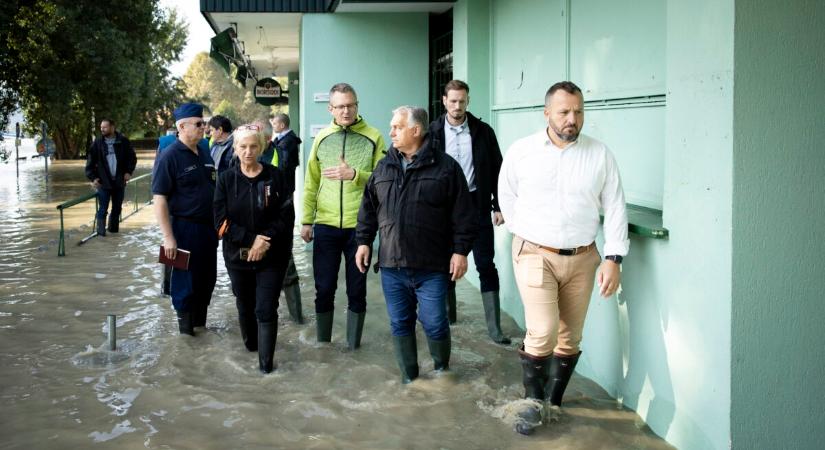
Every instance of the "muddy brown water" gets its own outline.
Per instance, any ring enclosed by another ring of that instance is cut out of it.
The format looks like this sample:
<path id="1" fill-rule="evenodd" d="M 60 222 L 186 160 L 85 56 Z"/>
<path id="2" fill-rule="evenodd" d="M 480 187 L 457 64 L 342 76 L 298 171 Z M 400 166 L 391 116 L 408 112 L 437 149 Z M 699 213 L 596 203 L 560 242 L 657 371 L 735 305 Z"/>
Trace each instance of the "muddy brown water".
<path id="1" fill-rule="evenodd" d="M 260 448 L 309 449 L 659 449 L 673 448 L 651 433 L 635 413 L 621 407 L 593 382 L 577 375 L 572 380 L 560 420 L 539 429 L 532 437 L 519 436 L 513 431 L 511 415 L 522 394 L 521 371 L 515 349 L 523 334 L 511 318 L 503 318 L 503 330 L 515 338 L 511 347 L 494 345 L 486 338 L 479 292 L 466 281 L 458 283 L 459 321 L 452 329 L 453 349 L 450 373 L 435 377 L 423 335 L 419 329 L 419 355 L 422 377 L 410 385 L 401 386 L 394 358 L 386 311 L 377 275 L 369 273 L 368 310 L 362 348 L 352 353 L 344 345 L 345 297 L 339 288 L 332 344 L 316 344 L 310 254 L 296 238 L 295 257 L 300 275 L 306 325 L 292 324 L 282 303 L 276 352 L 277 370 L 266 377 L 257 371 L 257 355 L 244 350 L 236 323 L 237 313 L 222 261 L 205 332 L 195 337 L 179 336 L 169 298 L 159 295 L 160 271 L 155 254 L 161 239 L 149 207 L 124 221 L 119 234 L 93 239 L 81 247 L 75 243 L 91 232 L 94 201 L 69 209 L 66 214 L 66 257 L 57 257 L 59 217 L 54 205 L 89 192 L 81 161 L 54 162 L 47 181 L 41 161 L 21 162 L 19 180 L 13 163 L 0 165 L 0 370 L 0 449 L 90 448 L 111 449 L 256 449 Z M 107 351 L 106 314 L 117 314 L 118 350 Z M 138 174 L 148 172 L 152 160 L 140 158 Z"/>

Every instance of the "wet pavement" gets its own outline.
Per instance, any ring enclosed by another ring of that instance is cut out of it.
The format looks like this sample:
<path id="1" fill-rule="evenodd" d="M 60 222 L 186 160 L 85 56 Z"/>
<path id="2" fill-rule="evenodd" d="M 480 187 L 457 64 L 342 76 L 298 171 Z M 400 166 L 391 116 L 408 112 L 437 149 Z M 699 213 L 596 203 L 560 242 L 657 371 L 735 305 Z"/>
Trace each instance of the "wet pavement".
<path id="1" fill-rule="evenodd" d="M 82 161 L 54 162 L 46 181 L 42 161 L 22 162 L 18 181 L 13 164 L 0 164 L 0 300 L 0 449 L 46 448 L 255 449 L 260 448 L 367 449 L 657 449 L 672 448 L 650 432 L 635 412 L 623 409 L 593 382 L 577 375 L 571 380 L 561 418 L 526 438 L 513 432 L 511 416 L 523 393 L 521 371 L 515 349 L 523 334 L 509 317 L 502 318 L 504 331 L 517 339 L 507 348 L 487 340 L 478 291 L 467 282 L 458 283 L 459 321 L 452 329 L 453 347 L 450 373 L 434 375 L 423 334 L 419 331 L 420 380 L 401 386 L 377 274 L 369 273 L 368 308 L 362 348 L 353 352 L 346 350 L 344 332 L 346 300 L 339 288 L 332 344 L 316 344 L 310 255 L 296 238 L 294 255 L 301 279 L 305 325 L 293 324 L 281 304 L 275 373 L 264 376 L 257 371 L 257 355 L 243 349 L 233 299 L 222 261 L 206 328 L 195 337 L 179 336 L 169 298 L 158 295 L 161 273 L 155 254 L 161 239 L 149 207 L 121 223 L 121 231 L 76 247 L 76 242 L 92 232 L 93 200 L 66 211 L 67 257 L 57 257 L 59 221 L 56 204 L 91 191 L 82 174 Z M 107 351 L 106 315 L 117 314 L 118 351 Z M 140 159 L 138 174 L 147 173 L 152 160 Z"/>

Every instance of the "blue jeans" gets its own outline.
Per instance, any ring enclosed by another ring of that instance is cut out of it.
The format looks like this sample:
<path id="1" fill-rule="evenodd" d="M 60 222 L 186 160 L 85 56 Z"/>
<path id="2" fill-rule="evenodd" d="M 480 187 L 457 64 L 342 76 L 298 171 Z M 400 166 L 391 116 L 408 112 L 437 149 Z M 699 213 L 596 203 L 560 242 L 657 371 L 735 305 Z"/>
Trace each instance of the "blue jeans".
<path id="1" fill-rule="evenodd" d="M 434 271 L 402 268 L 391 268 L 381 267 L 381 274 L 382 285 L 390 321 L 392 335 L 399 337 L 414 335 L 416 317 L 420 321 L 426 335 L 432 340 L 443 340 L 449 336 L 449 328 L 445 300 L 449 277 L 447 273 Z M 416 305 L 418 310 L 416 315 Z"/>
<path id="2" fill-rule="evenodd" d="M 349 310 L 355 313 L 366 312 L 366 274 L 360 272 L 355 264 L 355 255 L 357 248 L 354 228 L 344 229 L 320 224 L 316 224 L 314 228 L 313 261 L 313 269 L 316 290 L 315 309 L 316 313 L 325 313 L 334 310 L 334 299 L 337 285 L 342 254 L 345 262 L 346 290 Z"/>
<path id="3" fill-rule="evenodd" d="M 97 214 L 98 223 L 102 223 L 105 221 L 110 202 L 111 200 L 112 206 L 111 215 L 117 220 L 120 215 L 124 198 L 125 188 L 123 187 L 114 187 L 110 189 L 100 188 L 96 191 L 99 199 L 99 207 Z"/>

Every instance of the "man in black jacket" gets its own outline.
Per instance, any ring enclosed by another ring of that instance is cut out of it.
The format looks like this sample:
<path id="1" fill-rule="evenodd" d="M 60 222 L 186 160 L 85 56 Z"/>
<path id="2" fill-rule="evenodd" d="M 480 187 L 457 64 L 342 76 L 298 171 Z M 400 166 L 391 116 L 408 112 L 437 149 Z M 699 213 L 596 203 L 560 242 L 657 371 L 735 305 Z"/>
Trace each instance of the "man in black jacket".
<path id="1" fill-rule="evenodd" d="M 372 173 L 367 183 L 358 216 L 355 239 L 359 245 L 355 259 L 357 266 L 362 273 L 369 267 L 371 247 L 376 235 L 380 229 L 379 257 L 375 267 L 381 269 L 382 285 L 387 305 L 397 359 L 404 383 L 409 383 L 419 375 L 415 331 L 416 315 L 422 324 L 436 371 L 448 370 L 451 344 L 445 301 L 448 284 L 461 278 L 467 270 L 467 255 L 472 247 L 477 225 L 475 212 L 467 185 L 458 163 L 444 153 L 432 151 L 424 132 L 428 119 L 426 110 L 404 106 L 393 111 L 390 136 L 394 144 Z"/>
<path id="2" fill-rule="evenodd" d="M 271 141 L 259 159 L 262 162 L 278 167 L 283 177 L 287 192 L 292 196 L 295 189 L 295 172 L 300 160 L 299 147 L 302 141 L 290 128 L 290 120 L 288 115 L 283 113 L 270 114 L 270 122 L 273 131 Z M 290 258 L 283 284 L 284 295 L 291 319 L 300 325 L 304 322 L 302 311 L 302 307 L 299 278 L 290 246 Z"/>
<path id="3" fill-rule="evenodd" d="M 498 204 L 497 192 L 498 176 L 502 161 L 502 157 L 495 133 L 489 125 L 467 112 L 469 101 L 469 86 L 461 80 L 452 80 L 446 84 L 442 100 L 447 112 L 429 125 L 429 133 L 436 151 L 448 154 L 459 163 L 465 176 L 477 213 L 479 232 L 473 248 L 473 254 L 480 281 L 480 287 L 489 337 L 496 343 L 507 345 L 512 341 L 503 334 L 500 325 L 499 279 L 494 260 L 494 236 L 493 225 L 498 226 L 505 223 Z M 447 298 L 448 312 L 450 323 L 456 323 L 456 304 L 455 283 L 451 283 Z"/>
<path id="4" fill-rule="evenodd" d="M 136 153 L 129 140 L 121 134 L 115 131 L 115 122 L 110 119 L 103 119 L 100 124 L 101 136 L 95 139 L 87 153 L 87 161 L 84 173 L 98 193 L 99 201 L 99 208 L 97 212 L 97 234 L 104 237 L 106 233 L 106 219 L 110 200 L 112 204 L 111 212 L 109 216 L 108 231 L 115 233 L 119 231 L 119 221 L 126 183 L 131 178 L 136 166 Z"/>

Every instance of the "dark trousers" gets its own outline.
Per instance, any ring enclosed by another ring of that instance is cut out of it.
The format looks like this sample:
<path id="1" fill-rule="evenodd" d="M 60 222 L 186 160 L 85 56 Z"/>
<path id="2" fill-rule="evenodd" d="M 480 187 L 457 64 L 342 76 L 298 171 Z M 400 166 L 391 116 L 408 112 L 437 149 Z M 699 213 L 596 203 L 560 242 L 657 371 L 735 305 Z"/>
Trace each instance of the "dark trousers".
<path id="1" fill-rule="evenodd" d="M 313 269 L 316 290 L 315 309 L 316 313 L 324 313 L 334 310 L 334 299 L 342 253 L 345 261 L 346 289 L 349 310 L 356 313 L 366 312 L 366 274 L 359 271 L 355 264 L 355 255 L 357 248 L 354 229 L 342 229 L 326 225 L 316 224 L 314 228 L 313 261 Z"/>
<path id="2" fill-rule="evenodd" d="M 192 312 L 205 309 L 210 303 L 216 280 L 217 264 L 217 247 L 218 241 L 216 232 L 211 223 L 198 223 L 180 219 L 172 218 L 172 229 L 179 249 L 191 251 L 188 270 L 173 269 L 170 281 L 170 292 L 174 308 L 179 311 L 186 312 Z"/>
<path id="3" fill-rule="evenodd" d="M 278 296 L 282 287 L 286 265 L 281 263 L 281 267 L 266 267 L 254 270 L 227 269 L 231 282 L 233 294 L 236 298 L 236 304 L 241 320 L 256 320 L 260 322 L 273 322 L 277 321 Z"/>
<path id="4" fill-rule="evenodd" d="M 292 252 L 290 251 L 289 259 L 285 274 L 283 281 L 283 288 L 295 284 L 299 282 L 299 276 L 294 262 L 294 258 Z"/>
<path id="5" fill-rule="evenodd" d="M 500 287 L 498 273 L 494 261 L 495 252 L 494 247 L 495 242 L 494 237 L 494 228 L 492 223 L 491 212 L 487 207 L 483 208 L 479 207 L 480 202 L 478 198 L 477 191 L 474 191 L 472 196 L 478 215 L 478 235 L 473 244 L 472 252 L 476 268 L 479 275 L 480 285 L 480 292 L 499 291 Z M 450 288 L 454 289 L 456 283 L 451 281 Z M 488 200 L 485 204 L 489 204 Z"/>
<path id="6" fill-rule="evenodd" d="M 426 335 L 432 340 L 441 340 L 449 336 L 449 324 L 447 316 L 445 299 L 449 278 L 447 273 L 434 271 L 400 268 L 389 268 L 381 267 L 381 274 L 382 287 L 386 301 L 392 335 L 399 337 L 414 335 L 416 317 L 420 321 Z"/>
<path id="7" fill-rule="evenodd" d="M 112 203 L 111 214 L 115 219 L 119 218 L 121 211 L 124 198 L 125 188 L 123 187 L 113 187 L 109 189 L 99 188 L 97 191 L 99 202 L 99 208 L 97 212 L 97 219 L 99 224 L 105 221 L 110 202 Z"/>

